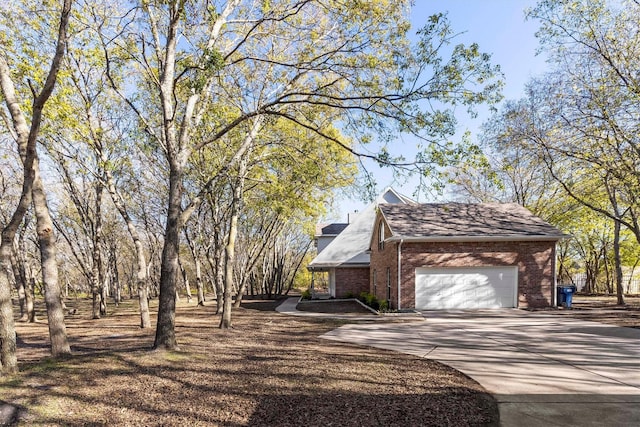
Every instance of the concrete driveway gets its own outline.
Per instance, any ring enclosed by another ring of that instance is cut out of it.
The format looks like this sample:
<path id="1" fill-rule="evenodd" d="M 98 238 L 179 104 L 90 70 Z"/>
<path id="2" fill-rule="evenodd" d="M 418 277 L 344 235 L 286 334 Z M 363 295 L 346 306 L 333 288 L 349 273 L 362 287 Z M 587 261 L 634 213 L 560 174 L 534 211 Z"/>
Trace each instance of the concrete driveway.
<path id="1" fill-rule="evenodd" d="M 425 322 L 382 324 L 353 324 L 344 326 L 322 336 L 327 339 L 383 348 L 439 361 L 465 373 L 476 380 L 498 399 L 502 426 L 640 426 L 640 330 L 612 326 L 541 312 L 510 310 L 424 312 Z"/>

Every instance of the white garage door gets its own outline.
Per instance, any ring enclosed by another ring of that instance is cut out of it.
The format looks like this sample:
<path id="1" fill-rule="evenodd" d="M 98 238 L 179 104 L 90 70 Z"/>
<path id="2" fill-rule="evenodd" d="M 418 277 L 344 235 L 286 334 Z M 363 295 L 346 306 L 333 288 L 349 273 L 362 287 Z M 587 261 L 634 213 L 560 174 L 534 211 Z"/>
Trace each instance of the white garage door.
<path id="1" fill-rule="evenodd" d="M 483 267 L 479 268 L 416 268 L 415 297 L 416 309 L 426 310 L 449 309 L 475 309 L 513 307 L 517 307 L 517 267 Z"/>

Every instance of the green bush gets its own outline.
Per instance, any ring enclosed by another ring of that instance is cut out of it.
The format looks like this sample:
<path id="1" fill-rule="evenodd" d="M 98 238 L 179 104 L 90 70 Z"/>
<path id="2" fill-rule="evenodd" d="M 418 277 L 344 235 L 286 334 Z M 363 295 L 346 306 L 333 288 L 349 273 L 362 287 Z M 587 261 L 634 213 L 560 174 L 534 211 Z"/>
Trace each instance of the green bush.
<path id="1" fill-rule="evenodd" d="M 379 310 L 380 306 L 380 303 L 376 297 L 376 296 L 368 292 L 362 292 L 359 298 L 363 303 L 372 308 L 375 310 Z"/>
<path id="2" fill-rule="evenodd" d="M 389 305 L 387 300 L 383 300 L 379 302 L 379 311 L 384 312 L 382 311 L 386 311 L 389 309 Z"/>
<path id="3" fill-rule="evenodd" d="M 345 294 L 345 298 L 349 299 L 354 298 L 355 298 L 355 296 L 352 292 L 348 292 Z"/>
<path id="4" fill-rule="evenodd" d="M 303 291 L 301 295 L 302 295 L 302 299 L 309 299 L 309 301 L 312 297 L 311 289 L 309 288 L 307 288 L 307 289 Z"/>

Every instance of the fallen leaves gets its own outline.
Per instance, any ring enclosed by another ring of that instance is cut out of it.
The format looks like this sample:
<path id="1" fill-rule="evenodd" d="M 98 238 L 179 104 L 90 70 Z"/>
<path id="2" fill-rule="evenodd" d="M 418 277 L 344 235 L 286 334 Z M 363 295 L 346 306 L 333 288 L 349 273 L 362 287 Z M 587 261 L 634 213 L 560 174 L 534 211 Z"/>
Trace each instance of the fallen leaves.
<path id="1" fill-rule="evenodd" d="M 11 380 L 0 381 L 0 393 L 6 401 L 27 408 L 22 417 L 24 423 L 51 425 L 216 425 L 233 426 L 428 425 L 498 425 L 496 401 L 476 383 L 457 371 L 435 362 L 392 352 L 326 341 L 317 337 L 342 323 L 286 316 L 271 311 L 276 304 L 269 302 L 250 301 L 234 312 L 234 330 L 220 330 L 213 306 L 197 307 L 183 302 L 178 306 L 176 330 L 181 352 L 151 351 L 153 331 L 133 327 L 137 322 L 134 304 L 121 304 L 114 315 L 98 320 L 90 320 L 81 314 L 67 320 L 74 358 L 59 361 L 47 359 L 46 343 L 47 333 L 46 324 L 17 324 L 21 340 L 19 346 L 20 373 Z"/>

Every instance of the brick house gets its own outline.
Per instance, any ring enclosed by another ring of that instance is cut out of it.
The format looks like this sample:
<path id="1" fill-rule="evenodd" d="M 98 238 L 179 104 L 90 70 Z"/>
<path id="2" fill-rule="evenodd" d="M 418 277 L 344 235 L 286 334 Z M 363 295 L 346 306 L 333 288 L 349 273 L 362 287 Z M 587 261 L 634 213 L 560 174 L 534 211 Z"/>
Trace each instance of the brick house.
<path id="1" fill-rule="evenodd" d="M 315 239 L 318 254 L 307 267 L 313 274 L 328 274 L 328 284 L 330 297 L 341 298 L 351 295 L 356 296 L 362 292 L 370 290 L 370 263 L 369 246 L 378 204 L 405 204 L 414 202 L 391 188 L 387 188 L 366 208 L 361 212 L 351 216 L 351 221 L 345 226 L 341 224 L 326 225 L 317 227 Z"/>
<path id="2" fill-rule="evenodd" d="M 376 212 L 370 244 L 370 291 L 380 299 L 389 300 L 391 308 L 444 309 L 462 309 L 507 307 L 536 308 L 555 306 L 555 265 L 557 241 L 567 236 L 517 204 L 476 204 L 448 203 L 444 204 L 412 204 L 402 205 L 380 204 Z"/>

